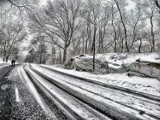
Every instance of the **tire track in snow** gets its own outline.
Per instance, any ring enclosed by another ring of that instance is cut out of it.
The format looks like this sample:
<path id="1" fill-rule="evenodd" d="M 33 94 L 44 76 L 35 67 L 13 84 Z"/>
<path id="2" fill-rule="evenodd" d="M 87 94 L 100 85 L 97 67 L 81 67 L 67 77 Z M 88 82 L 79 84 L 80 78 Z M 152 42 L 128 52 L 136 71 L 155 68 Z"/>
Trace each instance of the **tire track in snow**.
<path id="1" fill-rule="evenodd" d="M 107 100 L 108 100 L 94 94 L 91 95 L 91 93 L 87 91 L 84 91 L 85 90 L 79 89 L 76 87 L 71 86 L 69 84 L 68 85 L 64 82 L 61 81 L 62 81 L 55 78 L 54 77 L 48 76 L 48 74 L 47 75 L 44 73 L 43 72 L 38 72 L 37 70 L 34 69 L 34 72 L 35 72 L 41 76 L 48 80 L 52 83 L 60 87 L 62 90 L 68 91 L 68 93 L 72 94 L 74 96 L 78 98 L 84 102 L 90 105 L 93 107 L 97 108 L 98 107 L 99 110 L 102 110 L 102 112 L 104 112 L 105 114 L 109 114 L 109 115 L 113 116 L 113 115 L 116 116 L 116 114 L 122 115 L 120 116 L 115 117 L 119 119 L 128 119 L 129 117 L 130 119 L 150 119 L 151 117 L 148 116 L 147 118 L 147 115 L 143 114 L 143 117 L 139 114 L 139 111 L 138 114 L 136 113 L 137 112 L 131 109 L 129 109 L 129 108 L 125 107 L 125 109 L 128 109 L 128 111 L 130 111 L 131 112 L 132 111 L 135 115 L 132 115 L 132 114 L 129 115 L 128 113 L 126 113 L 126 111 L 124 111 L 121 109 L 122 111 L 119 111 L 118 108 L 115 108 L 116 106 L 119 106 L 119 108 L 123 108 L 124 106 L 121 106 L 122 105 L 117 104 Z M 104 99 L 103 101 L 101 101 L 101 103 L 98 103 L 97 100 Z M 106 111 L 107 110 L 107 106 L 108 106 L 108 109 L 110 108 L 111 109 L 110 112 L 109 111 L 108 112 Z M 109 105 L 111 103 L 111 104 L 115 104 L 115 106 L 113 106 L 111 105 L 111 106 Z M 91 97 L 91 96 L 95 96 L 96 98 Z M 108 103 L 105 102 L 105 103 L 103 101 L 108 101 Z M 91 95 L 90 97 L 88 96 L 89 94 Z M 126 118 L 123 116 L 124 115 L 126 116 Z M 78 92 L 81 91 L 82 93 Z M 85 94 L 88 93 L 88 95 Z M 98 106 L 95 105 L 98 104 Z M 115 114 L 114 112 L 116 112 Z M 112 110 L 114 110 L 112 111 Z M 112 112 L 110 113 L 110 112 Z M 32 68 L 33 69 L 33 68 Z M 100 97 L 100 98 L 99 97 Z M 97 98 L 97 99 L 96 98 Z M 107 105 L 107 106 L 106 105 Z M 106 107 L 105 106 L 106 106 Z M 121 106 L 121 107 L 120 106 Z M 117 110 L 118 110 L 118 111 Z M 108 112 L 109 112 L 109 113 Z M 128 115 L 127 114 L 128 114 Z M 138 114 L 139 114 L 139 115 Z M 138 116 L 139 116 L 139 117 Z M 141 116 L 141 117 L 140 117 Z M 119 117 L 119 118 L 118 117 Z M 144 117 L 144 118 L 143 118 Z"/>

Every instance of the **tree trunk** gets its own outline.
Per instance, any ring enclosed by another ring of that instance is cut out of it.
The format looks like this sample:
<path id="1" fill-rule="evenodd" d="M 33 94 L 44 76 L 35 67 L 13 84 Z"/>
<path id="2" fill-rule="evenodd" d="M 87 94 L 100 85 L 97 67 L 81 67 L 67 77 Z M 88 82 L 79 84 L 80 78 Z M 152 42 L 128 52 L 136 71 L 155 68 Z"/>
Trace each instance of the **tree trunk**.
<path id="1" fill-rule="evenodd" d="M 63 63 L 62 62 L 62 54 L 60 49 L 59 51 L 59 60 L 56 62 L 59 64 Z"/>
<path id="2" fill-rule="evenodd" d="M 116 29 L 114 23 L 114 9 L 112 4 L 112 25 L 114 32 L 114 52 L 117 52 L 117 36 Z"/>
<path id="3" fill-rule="evenodd" d="M 123 53 L 123 43 L 124 41 L 122 37 L 121 42 L 122 40 L 121 45 L 121 53 Z"/>
<path id="4" fill-rule="evenodd" d="M 87 53 L 88 49 L 88 44 L 87 46 L 88 42 L 88 39 L 86 39 L 85 46 L 85 55 Z"/>
<path id="5" fill-rule="evenodd" d="M 83 49 L 82 53 L 85 54 L 86 54 L 85 51 L 86 51 L 85 48 L 86 50 L 85 45 L 85 36 L 84 35 L 82 36 L 83 42 Z"/>
<path id="6" fill-rule="evenodd" d="M 141 53 L 141 52 L 142 40 L 140 38 L 140 44 L 138 50 L 139 53 Z"/>
<path id="7" fill-rule="evenodd" d="M 99 42 L 98 49 L 98 53 L 102 53 L 101 52 L 103 48 L 103 43 L 102 32 L 103 31 L 99 30 Z"/>
<path id="8" fill-rule="evenodd" d="M 95 45 L 96 37 L 97 27 L 98 26 L 94 25 L 94 28 L 93 41 L 92 47 L 93 51 L 93 71 L 95 71 L 95 53 L 96 49 Z"/>
<path id="9" fill-rule="evenodd" d="M 123 18 L 120 8 L 118 4 L 118 2 L 119 1 L 115 0 L 116 5 L 118 9 L 120 16 L 122 25 L 123 25 L 125 37 L 125 44 L 127 51 L 128 53 L 129 51 L 128 42 L 127 38 L 128 40 L 127 34 L 127 30 L 125 24 L 123 20 Z"/>
<path id="10" fill-rule="evenodd" d="M 40 55 L 39 58 L 40 56 L 39 60 L 39 64 L 42 64 L 42 55 L 40 53 Z"/>
<path id="11" fill-rule="evenodd" d="M 159 10 L 160 10 L 160 2 L 159 4 L 158 0 L 154 0 L 156 5 Z M 160 14 L 160 11 L 159 12 Z"/>
<path id="12" fill-rule="evenodd" d="M 153 9 L 150 17 L 151 31 L 152 41 L 151 52 L 154 52 L 155 50 L 155 39 L 153 27 L 153 14 L 154 10 Z"/>
<path id="13" fill-rule="evenodd" d="M 5 59 L 5 62 L 8 62 L 9 56 L 8 54 Z"/>
<path id="14" fill-rule="evenodd" d="M 66 42 L 64 47 L 63 54 L 63 65 L 65 63 L 67 56 L 67 47 Z"/>

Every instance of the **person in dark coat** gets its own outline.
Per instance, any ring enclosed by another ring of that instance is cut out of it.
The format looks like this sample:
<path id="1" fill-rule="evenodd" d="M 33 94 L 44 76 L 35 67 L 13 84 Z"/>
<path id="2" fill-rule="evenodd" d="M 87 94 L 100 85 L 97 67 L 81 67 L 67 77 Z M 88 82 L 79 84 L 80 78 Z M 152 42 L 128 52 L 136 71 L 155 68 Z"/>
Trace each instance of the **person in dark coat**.
<path id="1" fill-rule="evenodd" d="M 14 58 L 11 62 L 12 66 L 15 66 L 15 61 Z"/>

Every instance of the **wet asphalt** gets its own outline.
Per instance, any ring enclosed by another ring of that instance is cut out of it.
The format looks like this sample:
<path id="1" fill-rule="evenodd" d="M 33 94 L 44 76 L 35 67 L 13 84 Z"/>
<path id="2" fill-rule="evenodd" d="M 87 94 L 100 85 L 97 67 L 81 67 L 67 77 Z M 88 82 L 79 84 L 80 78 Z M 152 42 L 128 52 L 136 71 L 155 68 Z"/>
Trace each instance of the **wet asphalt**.
<path id="1" fill-rule="evenodd" d="M 9 68 L 1 70 L 1 74 L 7 70 L 9 71 L 1 78 L 0 79 L 0 120 L 46 120 L 50 119 L 48 117 L 36 101 L 28 89 L 23 83 L 20 79 L 17 72 L 17 68 L 20 66 L 10 66 Z M 17 86 L 20 99 L 17 103 L 16 99 L 15 88 Z"/>
<path id="2" fill-rule="evenodd" d="M 17 70 L 21 65 L 18 65 L 14 66 L 10 66 L 0 69 L 0 120 L 52 120 L 52 118 L 47 115 L 37 102 L 31 92 L 28 88 L 22 81 L 19 76 Z M 49 99 L 39 88 L 35 86 L 37 90 L 40 94 L 41 96 L 52 111 L 57 118 L 59 120 L 69 120 L 66 116 L 54 103 L 54 102 Z M 16 88 L 18 92 L 19 99 L 17 102 Z"/>

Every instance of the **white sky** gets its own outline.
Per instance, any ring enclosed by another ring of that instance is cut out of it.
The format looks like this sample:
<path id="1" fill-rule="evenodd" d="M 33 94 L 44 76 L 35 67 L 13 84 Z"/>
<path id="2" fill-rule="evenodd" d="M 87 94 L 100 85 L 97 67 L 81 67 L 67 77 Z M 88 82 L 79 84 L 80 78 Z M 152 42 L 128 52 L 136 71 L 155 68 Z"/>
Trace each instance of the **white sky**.
<path id="1" fill-rule="evenodd" d="M 134 8 L 135 7 L 135 3 L 133 1 L 129 0 L 128 0 L 128 4 L 129 4 L 126 8 L 129 10 Z M 48 0 L 40 0 L 40 5 L 46 5 L 46 1 Z M 107 1 L 108 0 L 106 0 L 106 1 Z"/>
<path id="2" fill-rule="evenodd" d="M 48 0 L 40 0 L 40 5 L 46 5 L 46 1 Z"/>
<path id="3" fill-rule="evenodd" d="M 129 10 L 134 8 L 136 4 L 132 1 L 130 0 L 128 0 L 128 6 L 125 8 Z"/>

